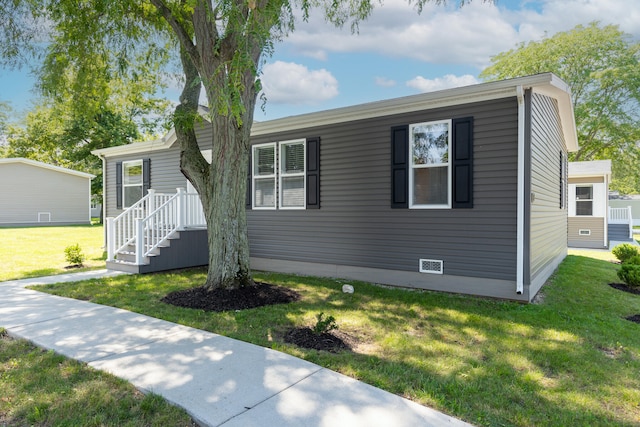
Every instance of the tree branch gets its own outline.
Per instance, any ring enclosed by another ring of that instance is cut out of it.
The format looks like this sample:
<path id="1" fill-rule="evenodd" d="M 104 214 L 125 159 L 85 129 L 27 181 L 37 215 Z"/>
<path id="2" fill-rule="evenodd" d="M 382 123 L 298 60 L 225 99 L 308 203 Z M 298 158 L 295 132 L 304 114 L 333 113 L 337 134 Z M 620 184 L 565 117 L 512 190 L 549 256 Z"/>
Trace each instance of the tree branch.
<path id="1" fill-rule="evenodd" d="M 163 0 L 150 0 L 151 2 L 156 8 L 161 15 L 167 22 L 173 30 L 183 48 L 190 57 L 193 64 L 197 66 L 201 64 L 200 55 L 193 42 L 189 33 L 178 21 L 170 9 Z"/>

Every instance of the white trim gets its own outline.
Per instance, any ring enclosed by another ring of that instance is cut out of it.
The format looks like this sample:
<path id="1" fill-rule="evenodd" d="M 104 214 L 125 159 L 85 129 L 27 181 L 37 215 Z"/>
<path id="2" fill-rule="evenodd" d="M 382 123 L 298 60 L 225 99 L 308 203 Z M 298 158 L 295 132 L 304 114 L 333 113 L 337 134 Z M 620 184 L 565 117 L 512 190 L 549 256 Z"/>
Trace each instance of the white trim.
<path id="1" fill-rule="evenodd" d="M 306 175 L 306 139 L 295 139 L 297 140 L 282 141 L 278 143 L 278 190 L 278 201 L 279 209 L 284 210 L 306 210 L 306 194 L 307 190 Z M 283 188 L 283 178 L 288 178 L 291 177 L 303 177 L 303 206 L 283 206 L 283 197 L 284 193 Z M 294 145 L 297 144 L 301 144 L 303 148 L 303 172 L 283 174 L 282 162 L 284 158 L 282 148 L 285 145 Z"/>
<path id="2" fill-rule="evenodd" d="M 452 151 L 452 120 L 449 119 L 409 124 L 409 148 L 408 152 L 409 174 L 409 209 L 451 209 L 452 175 L 451 167 Z M 413 165 L 413 146 L 412 129 L 417 126 L 432 125 L 435 124 L 447 124 L 448 128 L 448 145 L 447 149 L 448 155 L 448 162 L 435 165 Z M 447 204 L 414 204 L 414 169 L 435 168 L 441 168 L 447 166 Z"/>
<path id="3" fill-rule="evenodd" d="M 23 158 L 0 158 L 0 164 L 6 164 L 19 163 L 51 170 L 58 172 L 64 173 L 85 178 L 91 179 L 95 178 L 95 175 L 66 168 L 52 165 L 37 161 L 29 159 Z"/>
<path id="4" fill-rule="evenodd" d="M 525 187 L 524 183 L 525 179 L 525 128 L 525 107 L 524 90 L 522 86 L 517 86 L 518 114 L 518 159 L 517 220 L 517 243 L 516 292 L 521 295 L 524 290 L 524 219 L 525 211 L 524 207 L 525 203 Z"/>
<path id="5" fill-rule="evenodd" d="M 519 92 L 524 88 L 532 88 L 535 92 L 557 98 L 562 130 L 568 151 L 577 151 L 578 145 L 570 91 L 568 85 L 550 72 L 536 75 L 478 84 L 375 102 L 261 122 L 253 122 L 250 136 L 258 136 L 267 134 L 342 123 L 353 121 L 401 114 L 425 110 L 519 96 Z M 110 156 L 156 151 L 170 148 L 176 141 L 175 130 L 171 131 L 161 139 L 92 151 L 92 154 Z M 200 113 L 207 119 L 208 115 L 204 110 Z"/>
<path id="6" fill-rule="evenodd" d="M 257 144 L 251 147 L 252 152 L 251 159 L 252 159 L 251 166 L 251 173 L 252 185 L 251 187 L 252 209 L 259 210 L 273 210 L 277 209 L 277 168 L 278 164 L 277 151 L 277 146 L 276 142 L 269 142 L 271 143 Z M 274 155 L 274 171 L 272 175 L 256 177 L 255 174 L 256 157 L 255 153 L 257 148 L 264 148 L 269 146 L 273 147 Z M 256 184 L 255 186 L 256 179 L 266 179 L 269 178 L 273 178 L 274 200 L 273 206 L 256 206 L 255 194 L 256 192 Z"/>
<path id="7" fill-rule="evenodd" d="M 144 163 L 143 159 L 138 159 L 134 160 L 124 161 L 123 160 L 121 174 L 122 172 L 122 206 L 124 210 L 132 206 L 126 205 L 125 189 L 127 188 L 140 187 L 141 191 L 141 198 L 144 197 Z M 125 184 L 125 173 L 127 164 L 139 164 L 141 169 L 140 182 L 139 184 Z"/>

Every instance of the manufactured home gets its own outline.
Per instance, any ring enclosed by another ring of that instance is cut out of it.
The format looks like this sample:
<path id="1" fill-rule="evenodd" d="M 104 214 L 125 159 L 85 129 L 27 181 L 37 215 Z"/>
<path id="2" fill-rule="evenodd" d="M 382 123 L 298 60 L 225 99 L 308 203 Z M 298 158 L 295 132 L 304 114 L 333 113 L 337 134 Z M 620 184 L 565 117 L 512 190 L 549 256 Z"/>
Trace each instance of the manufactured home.
<path id="1" fill-rule="evenodd" d="M 598 160 L 594 161 L 569 162 L 568 235 L 568 246 L 576 248 L 607 249 L 621 243 L 634 243 L 633 236 L 633 218 L 632 209 L 629 203 L 617 205 L 610 202 L 609 187 L 612 172 L 611 160 Z"/>
<path id="2" fill-rule="evenodd" d="M 2 158 L 0 162 L 0 226 L 28 226 L 90 224 L 91 220 L 90 206 L 91 202 L 91 181 L 95 176 L 90 174 L 23 158 Z"/>
<path id="3" fill-rule="evenodd" d="M 567 152 L 577 150 L 576 130 L 568 85 L 550 73 L 502 81 L 491 82 L 263 122 L 254 122 L 251 135 L 251 165 L 248 172 L 247 216 L 252 268 L 257 269 L 369 281 L 384 284 L 526 301 L 530 301 L 567 254 Z M 206 234 L 199 201 L 179 169 L 179 146 L 173 131 L 161 139 L 94 151 L 104 161 L 104 214 L 107 219 L 108 267 L 142 272 L 207 264 Z M 211 130 L 205 120 L 196 129 L 202 153 L 210 156 Z"/>

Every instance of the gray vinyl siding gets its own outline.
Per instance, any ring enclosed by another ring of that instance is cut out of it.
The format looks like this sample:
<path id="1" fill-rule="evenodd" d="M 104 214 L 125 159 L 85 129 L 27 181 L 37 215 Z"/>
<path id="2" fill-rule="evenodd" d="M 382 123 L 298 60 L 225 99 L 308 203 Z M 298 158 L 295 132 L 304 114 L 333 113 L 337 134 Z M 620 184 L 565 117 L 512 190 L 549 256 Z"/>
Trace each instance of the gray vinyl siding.
<path id="1" fill-rule="evenodd" d="M 606 247 L 604 241 L 604 227 L 605 219 L 601 217 L 570 217 L 568 220 L 568 247 L 585 248 L 594 248 L 603 249 Z M 578 230 L 590 230 L 590 235 L 588 236 L 580 235 Z"/>
<path id="2" fill-rule="evenodd" d="M 106 217 L 115 217 L 121 213 L 123 209 L 117 209 L 116 194 L 116 163 L 125 161 L 138 160 L 149 158 L 151 163 L 150 188 L 155 190 L 160 193 L 175 193 L 177 188 L 186 188 L 187 180 L 180 170 L 180 150 L 178 142 L 168 149 L 145 152 L 121 156 L 115 156 L 107 158 L 106 171 L 104 174 L 105 183 L 107 190 L 105 193 L 106 213 Z M 211 149 L 211 130 L 210 126 L 207 122 L 203 122 L 198 128 L 196 132 L 201 149 L 204 150 Z"/>
<path id="3" fill-rule="evenodd" d="M 21 225 L 90 224 L 90 179 L 33 165 L 16 162 L 0 164 L 0 225 Z M 50 222 L 38 222 L 38 213 L 50 213 Z"/>
<path id="4" fill-rule="evenodd" d="M 567 254 L 567 208 L 560 208 L 560 153 L 566 153 L 566 145 L 561 130 L 557 104 L 556 100 L 542 95 L 534 94 L 531 100 L 531 189 L 532 200 L 530 206 L 530 256 L 529 260 L 530 274 L 530 296 L 533 297 L 539 288 L 554 270 L 561 259 Z"/>
<path id="5" fill-rule="evenodd" d="M 298 211 L 276 210 L 254 210 L 248 212 L 249 236 L 252 257 L 313 263 L 417 272 L 420 258 L 444 260 L 444 275 L 451 275 L 516 281 L 517 102 L 514 98 L 444 108 L 261 136 L 252 139 L 252 144 L 320 136 L 320 209 Z M 474 116 L 474 209 L 391 209 L 391 158 L 390 132 L 392 126 L 469 116 Z"/>

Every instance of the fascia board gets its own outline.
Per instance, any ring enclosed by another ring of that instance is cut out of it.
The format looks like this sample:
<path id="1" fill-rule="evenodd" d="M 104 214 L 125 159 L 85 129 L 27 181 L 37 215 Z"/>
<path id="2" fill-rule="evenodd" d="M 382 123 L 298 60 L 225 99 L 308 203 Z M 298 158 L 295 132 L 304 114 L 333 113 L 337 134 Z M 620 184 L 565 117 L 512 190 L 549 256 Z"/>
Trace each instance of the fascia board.
<path id="1" fill-rule="evenodd" d="M 100 157 L 109 157 L 123 155 L 136 154 L 142 152 L 151 152 L 163 150 L 170 148 L 177 140 L 175 129 L 172 128 L 163 138 L 150 141 L 138 142 L 129 144 L 90 151 L 93 154 Z"/>
<path id="2" fill-rule="evenodd" d="M 534 92 L 543 95 L 548 96 L 557 100 L 561 125 L 568 152 L 573 152 L 578 151 L 579 147 L 578 143 L 577 130 L 575 124 L 575 116 L 573 106 L 573 102 L 571 98 L 571 92 L 569 86 L 555 75 L 550 74 L 551 78 L 547 83 L 530 86 Z"/>

